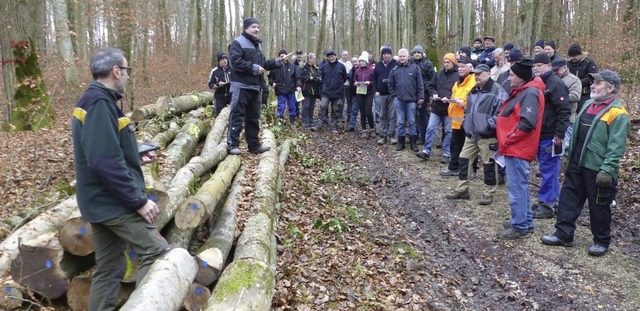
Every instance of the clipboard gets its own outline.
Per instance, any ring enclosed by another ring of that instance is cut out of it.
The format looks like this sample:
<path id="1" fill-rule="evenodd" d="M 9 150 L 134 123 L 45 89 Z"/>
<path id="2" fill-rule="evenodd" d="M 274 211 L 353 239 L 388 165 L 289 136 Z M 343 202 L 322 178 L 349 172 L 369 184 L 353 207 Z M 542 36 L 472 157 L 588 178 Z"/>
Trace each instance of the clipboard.
<path id="1" fill-rule="evenodd" d="M 295 94 L 296 101 L 299 102 L 303 101 L 305 98 L 302 93 L 301 91 L 296 91 Z"/>
<path id="2" fill-rule="evenodd" d="M 363 82 L 359 82 L 355 84 L 357 85 L 356 89 L 356 94 L 362 95 L 366 95 L 367 94 L 368 86 Z"/>

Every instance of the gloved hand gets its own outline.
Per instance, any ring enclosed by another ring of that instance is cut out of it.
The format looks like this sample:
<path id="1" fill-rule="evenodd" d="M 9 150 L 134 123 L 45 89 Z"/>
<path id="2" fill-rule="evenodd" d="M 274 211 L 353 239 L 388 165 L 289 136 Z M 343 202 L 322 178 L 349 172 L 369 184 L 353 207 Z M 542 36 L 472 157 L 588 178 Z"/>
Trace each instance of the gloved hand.
<path id="1" fill-rule="evenodd" d="M 599 171 L 596 177 L 596 183 L 598 187 L 603 188 L 612 188 L 613 186 L 613 179 L 612 175 L 605 171 L 600 170 L 602 171 Z"/>

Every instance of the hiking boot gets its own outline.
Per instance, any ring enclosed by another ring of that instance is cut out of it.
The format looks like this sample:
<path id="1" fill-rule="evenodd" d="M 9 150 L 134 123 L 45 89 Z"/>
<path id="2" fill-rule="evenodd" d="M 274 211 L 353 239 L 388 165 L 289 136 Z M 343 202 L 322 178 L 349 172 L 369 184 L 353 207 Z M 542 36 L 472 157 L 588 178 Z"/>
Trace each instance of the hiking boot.
<path id="1" fill-rule="evenodd" d="M 271 148 L 269 146 L 261 145 L 260 147 L 254 150 L 249 150 L 250 153 L 257 154 L 263 153 L 270 150 Z"/>
<path id="2" fill-rule="evenodd" d="M 467 190 L 463 192 L 455 192 L 451 194 L 444 196 L 448 199 L 455 200 L 459 199 L 468 200 L 470 199 L 470 194 L 468 190 Z"/>
<path id="3" fill-rule="evenodd" d="M 430 156 L 429 154 L 423 151 L 420 152 L 416 154 L 417 156 L 418 157 L 424 160 L 429 160 Z"/>
<path id="4" fill-rule="evenodd" d="M 362 130 L 360 138 L 368 138 L 368 131 L 366 130 Z"/>
<path id="5" fill-rule="evenodd" d="M 394 145 L 398 143 L 398 141 L 394 135 L 391 135 L 390 138 L 390 142 L 393 146 Z"/>
<path id="6" fill-rule="evenodd" d="M 588 252 L 589 255 L 599 257 L 605 255 L 605 254 L 608 250 L 608 248 L 604 246 L 595 243 L 589 247 Z"/>
<path id="7" fill-rule="evenodd" d="M 240 155 L 241 153 L 241 152 L 240 148 L 236 147 L 233 148 L 229 150 L 228 151 L 229 154 L 234 155 Z"/>
<path id="8" fill-rule="evenodd" d="M 480 205 L 490 205 L 493 201 L 493 195 L 483 194 L 483 196 L 481 200 L 479 202 Z"/>
<path id="9" fill-rule="evenodd" d="M 503 223 L 503 228 L 506 229 L 513 228 L 513 226 L 512 226 L 510 221 L 507 221 Z M 532 226 L 531 228 L 528 228 L 527 231 L 532 234 L 533 232 L 534 234 L 535 230 Z"/>
<path id="10" fill-rule="evenodd" d="M 533 214 L 533 218 L 536 219 L 542 219 L 553 218 L 555 214 L 555 210 L 551 207 L 543 203 L 538 203 L 540 204 L 536 204 L 532 205 Z M 538 207 L 535 209 L 533 208 Z"/>
<path id="11" fill-rule="evenodd" d="M 387 142 L 387 138 L 388 137 L 384 136 L 378 140 L 377 143 L 379 145 L 383 145 Z"/>
<path id="12" fill-rule="evenodd" d="M 440 158 L 440 163 L 446 164 L 449 163 L 450 159 L 450 157 L 446 156 L 442 156 L 441 160 Z"/>
<path id="13" fill-rule="evenodd" d="M 498 184 L 500 185 L 504 185 L 506 182 L 506 175 L 499 175 L 498 180 Z"/>
<path id="14" fill-rule="evenodd" d="M 513 227 L 510 227 L 510 228 L 503 231 L 497 233 L 496 236 L 497 238 L 507 240 L 511 240 L 522 239 L 530 237 L 531 233 L 527 230 L 520 230 Z"/>
<path id="15" fill-rule="evenodd" d="M 554 235 L 546 235 L 541 237 L 541 242 L 546 245 L 554 246 L 558 246 L 571 247 L 575 244 L 571 241 L 572 242 L 568 242 L 561 240 L 561 239 Z"/>
<path id="16" fill-rule="evenodd" d="M 443 176 L 458 176 L 459 172 L 458 170 L 451 170 L 447 168 L 440 170 L 440 175 Z"/>

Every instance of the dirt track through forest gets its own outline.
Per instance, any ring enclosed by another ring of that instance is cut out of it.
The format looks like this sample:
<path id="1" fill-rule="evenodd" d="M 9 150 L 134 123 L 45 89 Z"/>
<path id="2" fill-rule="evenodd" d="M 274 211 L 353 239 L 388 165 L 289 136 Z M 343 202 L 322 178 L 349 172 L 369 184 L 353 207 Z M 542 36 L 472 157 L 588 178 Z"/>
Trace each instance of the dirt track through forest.
<path id="1" fill-rule="evenodd" d="M 314 159 L 317 167 L 324 163 L 325 172 L 340 165 L 344 167 L 345 181 L 342 185 L 331 185 L 339 194 L 345 185 L 356 188 L 354 192 L 367 193 L 363 188 L 371 191 L 366 198 L 359 197 L 351 203 L 365 205 L 362 218 L 366 225 L 358 226 L 358 235 L 366 241 L 388 241 L 380 249 L 359 255 L 387 257 L 395 255 L 393 245 L 410 244 L 420 256 L 404 261 L 402 269 L 393 264 L 388 270 L 400 270 L 399 279 L 379 287 L 379 294 L 368 301 L 385 299 L 385 292 L 395 292 L 406 298 L 409 290 L 417 299 L 388 299 L 383 303 L 367 303 L 361 299 L 353 299 L 352 303 L 342 304 L 339 293 L 330 297 L 324 305 L 322 300 L 304 299 L 296 289 L 278 287 L 276 297 L 285 297 L 279 305 L 282 309 L 308 307 L 312 310 L 340 309 L 477 310 L 640 310 L 640 272 L 638 255 L 624 248 L 634 240 L 614 241 L 609 254 L 602 258 L 588 256 L 586 250 L 591 242 L 587 216 L 581 217 L 576 237 L 576 246 L 572 248 L 542 246 L 539 240 L 541 235 L 553 233 L 553 220 L 536 220 L 536 232 L 526 240 L 502 241 L 495 238 L 495 234 L 510 217 L 505 186 L 500 186 L 493 204 L 487 207 L 477 204 L 483 185 L 480 179 L 471 182 L 472 200 L 452 202 L 444 197 L 455 185 L 458 177 L 442 177 L 437 173 L 443 165 L 438 162 L 440 151 L 436 148 L 431 161 L 423 162 L 407 149 L 398 153 L 392 145 L 377 146 L 374 139 L 362 139 L 355 133 L 334 134 L 324 131 L 319 133 L 307 132 L 297 151 L 298 157 L 287 164 L 288 168 L 305 171 L 304 180 L 323 172 L 302 167 L 302 160 Z M 296 279 L 296 273 L 304 273 L 305 265 L 285 255 L 279 262 L 278 279 Z M 338 234 L 309 229 L 307 235 L 320 235 L 316 239 L 329 240 L 329 236 Z M 388 276 L 372 274 L 355 280 L 388 280 Z M 293 193 L 300 180 L 285 180 L 285 187 Z M 632 238 L 625 228 L 614 228 L 616 235 Z M 284 262 L 301 265 L 301 269 L 281 269 Z M 287 210 L 298 197 L 285 199 L 283 210 Z M 330 251 L 325 258 L 316 258 L 316 262 L 331 262 Z M 345 256 L 351 255 L 349 250 L 337 250 Z M 341 291 L 341 285 L 334 285 L 336 293 Z M 536 198 L 536 189 L 532 187 L 532 199 Z M 339 199 L 333 203 L 334 208 L 342 203 Z M 290 227 L 292 222 L 285 219 L 284 223 Z M 326 248 L 335 247 L 327 242 Z M 350 270 L 344 266 L 342 273 Z"/>

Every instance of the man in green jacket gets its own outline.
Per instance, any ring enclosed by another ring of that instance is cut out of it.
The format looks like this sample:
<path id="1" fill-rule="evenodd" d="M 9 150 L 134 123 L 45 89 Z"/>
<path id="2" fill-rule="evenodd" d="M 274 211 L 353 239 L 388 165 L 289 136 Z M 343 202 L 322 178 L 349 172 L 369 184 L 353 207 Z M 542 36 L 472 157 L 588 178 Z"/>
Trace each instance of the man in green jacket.
<path id="1" fill-rule="evenodd" d="M 542 244 L 572 247 L 576 228 L 576 220 L 580 215 L 586 199 L 588 201 L 593 243 L 588 250 L 588 254 L 595 256 L 603 256 L 608 250 L 611 239 L 611 205 L 616 189 L 619 161 L 625 154 L 629 115 L 617 95 L 621 82 L 618 72 L 609 70 L 588 74 L 592 80 L 590 100 L 588 100 L 576 117 L 576 122 L 570 146 L 568 167 L 565 173 L 565 180 L 561 191 L 554 234 L 541 237 Z"/>
<path id="2" fill-rule="evenodd" d="M 96 269 L 94 273 L 90 294 L 89 310 L 116 310 L 120 284 L 126 271 L 126 260 L 123 253 L 128 244 L 141 262 L 136 281 L 141 281 L 154 261 L 171 248 L 159 233 L 154 223 L 159 211 L 157 205 L 147 197 L 141 165 L 152 161 L 155 157 L 148 153 L 139 154 L 133 125 L 116 104 L 123 96 L 131 69 L 120 49 L 106 48 L 97 51 L 92 57 L 89 65 L 94 79 L 78 101 L 73 112 L 72 127 L 75 167 L 77 183 L 77 202 L 83 219 L 91 223 L 95 253 Z"/>

